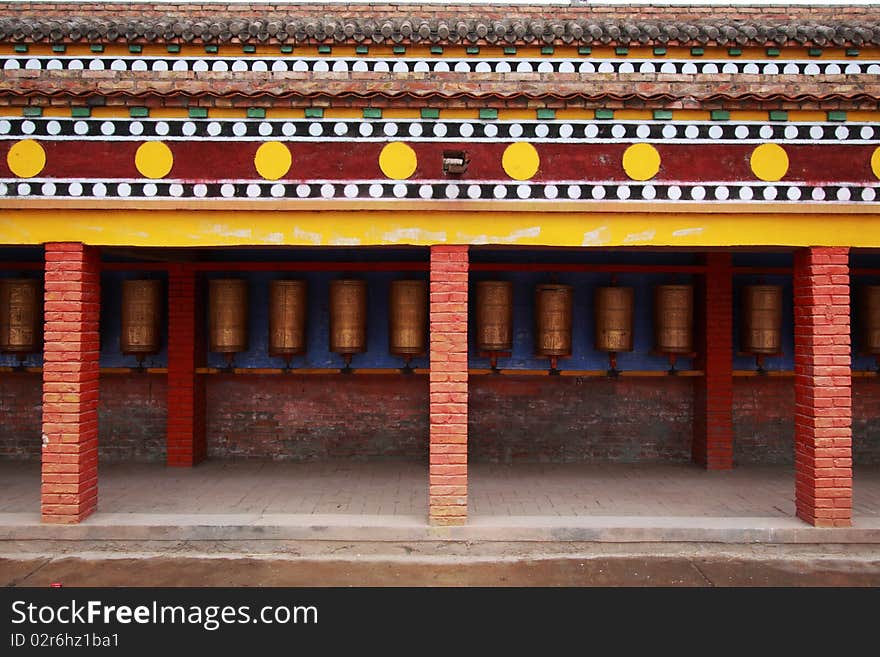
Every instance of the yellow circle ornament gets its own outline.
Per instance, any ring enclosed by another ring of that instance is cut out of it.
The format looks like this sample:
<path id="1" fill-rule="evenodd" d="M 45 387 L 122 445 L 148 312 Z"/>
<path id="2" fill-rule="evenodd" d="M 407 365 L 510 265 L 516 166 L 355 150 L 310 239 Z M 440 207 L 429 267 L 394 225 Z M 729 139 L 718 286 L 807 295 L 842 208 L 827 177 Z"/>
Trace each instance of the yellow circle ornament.
<path id="1" fill-rule="evenodd" d="M 638 143 L 630 146 L 625 150 L 622 159 L 622 165 L 626 174 L 630 179 L 640 181 L 645 181 L 654 177 L 659 171 L 661 162 L 661 158 L 657 150 L 653 145 L 645 143 Z"/>
<path id="2" fill-rule="evenodd" d="M 283 143 L 276 141 L 264 142 L 258 149 L 254 158 L 254 163 L 257 171 L 262 178 L 269 180 L 277 180 L 284 176 L 290 169 L 292 162 L 292 157 L 289 149 Z"/>
<path id="3" fill-rule="evenodd" d="M 880 180 L 880 147 L 877 147 L 873 152 L 871 159 L 871 168 L 875 176 Z"/>
<path id="4" fill-rule="evenodd" d="M 170 148 L 162 142 L 156 141 L 142 143 L 138 148 L 135 157 L 135 162 L 137 170 L 144 176 L 151 179 L 158 179 L 163 178 L 168 175 L 172 168 L 174 159 Z"/>
<path id="5" fill-rule="evenodd" d="M 773 182 L 778 181 L 784 177 L 788 170 L 789 166 L 789 162 L 788 155 L 782 147 L 777 144 L 770 143 L 760 145 L 754 149 L 750 157 L 750 167 L 755 176 L 761 180 L 768 182 Z"/>
<path id="6" fill-rule="evenodd" d="M 398 180 L 408 179 L 415 172 L 418 163 L 415 151 L 408 145 L 402 142 L 392 142 L 384 146 L 379 156 L 379 166 L 384 175 L 391 179 Z"/>
<path id="7" fill-rule="evenodd" d="M 9 168 L 14 175 L 23 178 L 30 178 L 39 174 L 45 166 L 46 162 L 46 155 L 42 146 L 37 142 L 33 140 L 24 140 L 16 143 L 11 147 L 7 154 L 7 163 Z"/>
<path id="8" fill-rule="evenodd" d="M 537 172 L 540 165 L 540 158 L 538 153 L 534 146 L 526 142 L 518 142 L 509 145 L 505 150 L 502 157 L 502 165 L 504 170 L 511 179 L 523 181 L 532 178 Z"/>

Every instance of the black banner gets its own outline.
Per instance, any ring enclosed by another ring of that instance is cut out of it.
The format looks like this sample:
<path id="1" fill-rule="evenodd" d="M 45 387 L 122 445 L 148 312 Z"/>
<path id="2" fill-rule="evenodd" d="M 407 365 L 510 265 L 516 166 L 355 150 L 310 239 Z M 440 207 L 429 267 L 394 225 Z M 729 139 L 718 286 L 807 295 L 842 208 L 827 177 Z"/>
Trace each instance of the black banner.
<path id="1" fill-rule="evenodd" d="M 421 637 L 427 646 L 466 641 L 470 637 L 490 638 L 494 646 L 523 647 L 523 642 L 539 641 L 546 645 L 575 641 L 596 645 L 603 640 L 631 646 L 649 639 L 653 646 L 676 645 L 684 631 L 694 636 L 717 630 L 733 642 L 744 636 L 779 631 L 781 622 L 803 620 L 821 608 L 824 625 L 852 628 L 858 617 L 878 608 L 878 589 L 713 589 L 684 589 L 544 588 L 387 588 L 153 588 L 84 588 L 4 589 L 2 593 L 3 634 L 0 638 L 0 654 L 11 655 L 27 650 L 77 650 L 137 653 L 197 645 L 201 649 L 261 651 L 270 647 L 291 646 L 328 649 L 404 647 L 412 637 Z"/>

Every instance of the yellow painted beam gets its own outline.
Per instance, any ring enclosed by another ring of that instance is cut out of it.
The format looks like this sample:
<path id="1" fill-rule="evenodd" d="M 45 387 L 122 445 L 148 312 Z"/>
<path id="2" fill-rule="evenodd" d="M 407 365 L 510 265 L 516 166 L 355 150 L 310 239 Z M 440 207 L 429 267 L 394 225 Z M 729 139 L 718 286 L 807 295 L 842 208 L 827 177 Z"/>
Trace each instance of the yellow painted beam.
<path id="1" fill-rule="evenodd" d="M 399 206 L 379 211 L 333 210 L 316 211 L 294 210 L 131 210 L 123 211 L 106 209 L 0 210 L 0 244 L 40 244 L 52 241 L 77 241 L 97 245 L 168 246 L 226 246 L 245 245 L 338 246 L 451 243 L 456 244 L 494 244 L 556 246 L 613 247 L 663 246 L 688 247 L 755 245 L 803 246 L 812 245 L 880 247 L 880 212 L 872 212 L 831 214 L 831 207 L 823 213 L 808 214 L 804 211 L 788 213 L 729 213 L 653 211 L 582 212 L 520 211 L 429 211 Z"/>

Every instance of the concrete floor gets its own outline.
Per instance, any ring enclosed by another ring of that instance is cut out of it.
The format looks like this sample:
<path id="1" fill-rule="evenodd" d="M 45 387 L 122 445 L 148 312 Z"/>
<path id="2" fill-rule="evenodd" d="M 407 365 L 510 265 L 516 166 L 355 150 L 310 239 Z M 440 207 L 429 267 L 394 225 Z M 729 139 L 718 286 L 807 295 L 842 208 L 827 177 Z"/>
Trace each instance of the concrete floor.
<path id="1" fill-rule="evenodd" d="M 427 511 L 427 472 L 424 464 L 388 462 L 380 463 L 339 462 L 311 463 L 210 461 L 190 470 L 145 464 L 101 464 L 99 512 L 122 514 L 334 514 L 426 517 Z M 728 472 L 709 472 L 690 464 L 529 464 L 511 465 L 477 464 L 470 466 L 470 517 L 561 516 L 648 516 L 784 518 L 794 516 L 794 478 L 791 466 L 743 466 Z M 0 513 L 34 513 L 39 511 L 39 464 L 0 461 Z M 880 467 L 856 467 L 854 477 L 854 517 L 880 517 Z"/>
<path id="2" fill-rule="evenodd" d="M 326 557 L 275 555 L 97 555 L 20 555 L 10 558 L 0 557 L 0 586 L 47 587 L 54 583 L 67 587 L 90 586 L 241 586 L 245 587 L 286 586 L 302 587 L 397 586 L 677 586 L 696 587 L 733 586 L 791 586 L 880 587 L 880 561 L 876 550 L 824 550 L 742 547 L 718 551 L 691 546 L 669 546 L 665 551 L 654 545 L 649 552 L 638 546 L 623 549 L 578 551 L 565 554 L 528 554 L 497 556 L 390 554 L 354 555 L 337 552 Z"/>

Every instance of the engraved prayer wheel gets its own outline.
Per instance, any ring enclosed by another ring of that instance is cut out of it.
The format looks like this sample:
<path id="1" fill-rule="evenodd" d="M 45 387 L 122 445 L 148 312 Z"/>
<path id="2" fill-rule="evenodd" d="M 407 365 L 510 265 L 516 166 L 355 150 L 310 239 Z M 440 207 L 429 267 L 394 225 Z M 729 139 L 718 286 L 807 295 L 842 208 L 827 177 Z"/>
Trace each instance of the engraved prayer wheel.
<path id="1" fill-rule="evenodd" d="M 693 352 L 694 290 L 693 285 L 659 285 L 654 288 L 654 322 L 656 350 L 661 353 L 668 354 L 687 354 Z"/>
<path id="2" fill-rule="evenodd" d="M 362 280 L 335 280 L 330 283 L 330 351 L 347 356 L 346 363 L 352 354 L 365 352 L 367 347 L 367 282 Z"/>
<path id="3" fill-rule="evenodd" d="M 229 361 L 234 353 L 246 351 L 248 347 L 248 298 L 247 281 L 242 279 L 211 279 L 209 283 L 210 351 L 226 354 Z"/>
<path id="4" fill-rule="evenodd" d="M 595 324 L 595 348 L 600 351 L 615 353 L 633 351 L 633 322 L 634 290 L 630 287 L 624 287 L 613 286 L 596 288 L 594 300 Z"/>
<path id="5" fill-rule="evenodd" d="M 880 356 L 880 285 L 870 285 L 862 288 L 861 293 L 861 308 L 863 332 L 863 349 L 865 353 Z"/>
<path id="6" fill-rule="evenodd" d="M 571 355 L 572 347 L 572 316 L 573 290 L 571 286 L 558 284 L 541 284 L 536 286 L 535 295 L 536 343 L 536 355 L 553 359 L 560 357 L 567 357 Z"/>
<path id="7" fill-rule="evenodd" d="M 505 281 L 481 281 L 476 284 L 476 302 L 477 338 L 479 350 L 487 352 L 504 352 L 512 350 L 513 340 L 513 287 L 511 282 Z"/>
<path id="8" fill-rule="evenodd" d="M 40 351 L 40 327 L 41 317 L 40 306 L 41 282 L 37 279 L 0 279 L 0 352 L 18 354 L 21 360 L 27 354 Z"/>
<path id="9" fill-rule="evenodd" d="M 135 355 L 140 363 L 148 355 L 154 355 L 160 351 L 161 312 L 161 280 L 124 280 L 122 286 L 120 350 L 125 355 Z"/>
<path id="10" fill-rule="evenodd" d="M 427 347 L 428 283 L 422 280 L 397 280 L 391 282 L 389 297 L 389 350 L 391 354 L 404 358 L 408 362 L 411 357 L 425 355 Z"/>
<path id="11" fill-rule="evenodd" d="M 288 364 L 293 356 L 305 354 L 307 345 L 306 322 L 308 309 L 307 304 L 307 283 L 302 280 L 272 280 L 269 286 L 269 338 L 268 351 L 271 356 L 284 358 Z"/>
<path id="12" fill-rule="evenodd" d="M 742 352 L 758 355 L 777 354 L 781 352 L 782 315 L 782 287 L 775 285 L 751 285 L 743 287 L 743 311 Z"/>

